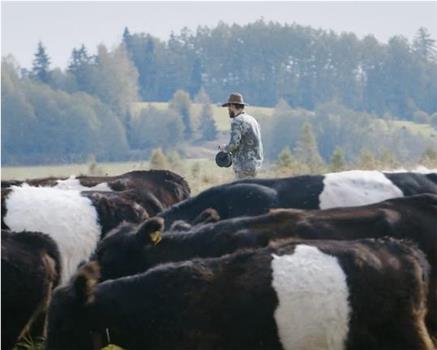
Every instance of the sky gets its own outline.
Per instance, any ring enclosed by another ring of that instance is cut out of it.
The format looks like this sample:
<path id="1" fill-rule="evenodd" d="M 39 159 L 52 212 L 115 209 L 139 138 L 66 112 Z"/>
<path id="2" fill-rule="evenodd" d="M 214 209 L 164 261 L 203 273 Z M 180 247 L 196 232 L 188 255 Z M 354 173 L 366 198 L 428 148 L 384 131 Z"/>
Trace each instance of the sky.
<path id="1" fill-rule="evenodd" d="M 105 1 L 71 1 L 67 2 L 55 1 L 1 1 L 1 55 L 13 54 L 22 67 L 30 67 L 39 40 L 43 42 L 51 59 L 52 67 L 58 66 L 64 69 L 67 65 L 72 49 L 84 44 L 92 54 L 101 42 L 111 48 L 121 42 L 123 30 L 127 25 L 131 33 L 144 32 L 166 40 L 172 31 L 177 33 L 185 26 L 194 30 L 200 25 L 215 26 L 218 22 L 246 24 L 261 18 L 281 23 L 295 23 L 325 29 L 331 29 L 339 33 L 343 31 L 355 33 L 360 38 L 372 33 L 379 41 L 386 42 L 394 35 L 403 35 L 411 41 L 420 26 L 427 27 L 433 38 L 437 40 L 437 1 L 420 2 L 400 1 L 377 2 L 373 1 L 359 2 L 326 2 L 314 1 L 288 2 L 246 1 L 236 2 L 224 1 L 218 2 L 210 1 L 178 2 L 164 1 L 157 2 L 141 1 L 127 2 Z"/>

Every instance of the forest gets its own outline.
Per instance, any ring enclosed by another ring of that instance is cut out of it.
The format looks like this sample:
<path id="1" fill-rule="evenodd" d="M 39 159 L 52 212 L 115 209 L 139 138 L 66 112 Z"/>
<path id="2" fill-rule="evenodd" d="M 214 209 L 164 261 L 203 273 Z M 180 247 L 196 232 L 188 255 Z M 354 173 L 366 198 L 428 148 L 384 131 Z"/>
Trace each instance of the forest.
<path id="1" fill-rule="evenodd" d="M 51 66 L 49 49 L 41 42 L 37 43 L 32 68 L 21 68 L 11 55 L 2 58 L 2 165 L 22 165 L 84 162 L 90 159 L 109 161 L 148 159 L 153 151 L 160 148 L 166 153 L 177 152 L 183 158 L 187 147 L 215 147 L 214 142 L 226 140 L 229 131 L 218 127 L 213 107 L 225 100 L 232 91 L 242 92 L 250 107 L 269 107 L 270 113 L 252 113 L 261 125 L 267 161 L 303 164 L 308 171 L 315 172 L 323 165 L 335 161 L 351 163 L 364 159 L 375 159 L 391 166 L 437 161 L 437 57 L 436 42 L 425 28 L 419 28 L 412 43 L 402 36 L 394 36 L 386 43 L 378 42 L 372 35 L 361 38 L 352 33 L 339 33 L 297 25 L 287 25 L 260 20 L 243 26 L 220 23 L 215 27 L 199 27 L 194 31 L 185 28 L 164 41 L 146 33 L 132 33 L 125 27 L 121 42 L 110 49 L 101 44 L 93 56 L 85 45 L 72 49 L 70 61 L 65 69 Z M 157 102 L 165 102 L 165 108 L 157 108 Z"/>

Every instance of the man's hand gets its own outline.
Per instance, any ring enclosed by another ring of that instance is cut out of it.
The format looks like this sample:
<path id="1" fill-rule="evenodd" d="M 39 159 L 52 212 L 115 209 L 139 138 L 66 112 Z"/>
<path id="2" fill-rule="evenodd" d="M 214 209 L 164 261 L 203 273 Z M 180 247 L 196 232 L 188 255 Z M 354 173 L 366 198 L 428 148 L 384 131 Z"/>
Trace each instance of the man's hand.
<path id="1" fill-rule="evenodd" d="M 226 145 L 219 145 L 218 147 L 219 151 L 225 151 L 225 149 Z"/>

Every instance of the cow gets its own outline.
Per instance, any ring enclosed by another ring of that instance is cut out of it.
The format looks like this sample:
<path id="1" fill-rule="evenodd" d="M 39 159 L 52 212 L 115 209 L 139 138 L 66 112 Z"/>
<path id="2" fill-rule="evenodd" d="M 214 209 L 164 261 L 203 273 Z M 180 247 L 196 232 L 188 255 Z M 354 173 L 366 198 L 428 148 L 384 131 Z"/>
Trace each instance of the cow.
<path id="1" fill-rule="evenodd" d="M 275 209 L 267 214 L 254 217 L 245 217 L 229 219 L 214 223 L 193 227 L 182 233 L 178 231 L 166 231 L 157 237 L 158 233 L 165 231 L 162 218 L 156 217 L 150 219 L 140 226 L 125 224 L 113 229 L 98 245 L 93 258 L 99 262 L 103 280 L 142 272 L 160 263 L 180 261 L 200 257 L 215 257 L 230 253 L 243 248 L 265 247 L 272 240 L 286 238 L 351 240 L 361 238 L 380 238 L 386 236 L 414 241 L 425 253 L 431 265 L 429 304 L 430 313 L 427 318 L 427 324 L 437 338 L 437 312 L 432 310 L 437 310 L 437 195 L 424 194 L 392 199 L 367 206 L 318 210 Z"/>
<path id="2" fill-rule="evenodd" d="M 12 232 L 2 229 L 1 236 L 1 294 L 2 300 L 1 315 L 2 319 L 1 334 L 1 348 L 5 350 L 12 349 L 15 343 L 34 325 L 34 321 L 42 318 L 43 326 L 40 331 L 44 334 L 44 315 L 51 297 L 52 290 L 58 285 L 61 271 L 61 262 L 59 253 L 56 243 L 47 235 L 37 232 Z"/>
<path id="3" fill-rule="evenodd" d="M 68 285 L 57 289 L 50 305 L 47 350 L 88 349 L 100 348 L 108 342 L 129 349 L 298 349 L 365 349 L 430 350 L 434 347 L 425 326 L 427 279 L 429 266 L 422 252 L 412 244 L 391 239 L 368 239 L 352 241 L 281 241 L 262 249 L 243 250 L 217 258 L 200 259 L 160 265 L 141 274 L 99 283 L 98 263 L 92 262 L 82 268 Z"/>
<path id="4" fill-rule="evenodd" d="M 103 196 L 111 198 L 116 197 L 120 197 L 125 199 L 129 201 L 132 201 L 138 204 L 146 210 L 149 216 L 154 216 L 163 211 L 165 208 L 161 202 L 153 193 L 146 189 L 130 189 L 122 191 L 115 192 L 103 191 L 82 191 L 82 193 L 99 193 Z"/>
<path id="5" fill-rule="evenodd" d="M 356 170 L 322 175 L 308 175 L 274 179 L 246 179 L 209 188 L 196 196 L 185 200 L 167 209 L 158 215 L 163 218 L 167 229 L 177 220 L 191 221 L 205 209 L 214 208 L 222 219 L 243 216 L 253 216 L 266 213 L 273 208 L 322 209 L 337 207 L 344 207 L 357 206 L 375 203 L 387 199 L 425 193 L 437 193 L 437 171 L 427 174 L 410 172 L 386 173 L 375 171 L 363 171 Z"/>
<path id="6" fill-rule="evenodd" d="M 2 227 L 14 231 L 34 231 L 48 234 L 56 243 L 60 252 L 62 264 L 61 282 L 67 282 L 81 261 L 87 261 L 94 251 L 98 241 L 105 236 L 108 231 L 119 225 L 122 221 L 127 221 L 139 223 L 148 217 L 147 212 L 139 205 L 126 199 L 113 195 L 109 197 L 103 195 L 98 192 L 81 192 L 73 190 L 67 191 L 49 187 L 35 187 L 24 184 L 20 186 L 14 186 L 2 191 Z"/>
<path id="7" fill-rule="evenodd" d="M 142 171 L 138 170 L 115 176 L 71 176 L 67 178 L 59 178 L 55 177 L 32 179 L 21 181 L 14 180 L 2 181 L 2 188 L 8 188 L 14 185 L 18 186 L 24 183 L 34 186 L 54 187 L 60 189 L 86 191 L 113 191 L 117 192 L 131 190 L 137 191 L 137 202 L 145 201 L 149 202 L 150 198 L 156 200 L 162 208 L 166 208 L 189 197 L 191 192 L 189 185 L 182 177 L 173 172 L 165 170 L 156 170 Z M 138 197 L 143 193 L 145 197 Z M 130 191 L 133 197 L 134 192 Z"/>
<path id="8" fill-rule="evenodd" d="M 195 218 L 190 224 L 185 221 L 181 220 L 173 222 L 172 226 L 170 227 L 170 231 L 174 232 L 179 231 L 188 231 L 200 225 L 204 225 L 210 223 L 215 223 L 221 220 L 220 216 L 216 210 L 211 208 L 208 208 L 201 212 L 198 217 Z"/>

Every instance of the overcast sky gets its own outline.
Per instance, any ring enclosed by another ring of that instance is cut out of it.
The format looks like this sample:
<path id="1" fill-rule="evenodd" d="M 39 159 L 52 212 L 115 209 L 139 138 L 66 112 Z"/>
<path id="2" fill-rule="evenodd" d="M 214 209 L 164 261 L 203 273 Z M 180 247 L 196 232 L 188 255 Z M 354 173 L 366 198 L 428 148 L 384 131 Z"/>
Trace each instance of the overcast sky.
<path id="1" fill-rule="evenodd" d="M 1 1 L 2 56 L 12 53 L 23 67 L 30 67 L 38 41 L 41 40 L 47 49 L 53 65 L 65 68 L 73 47 L 77 47 L 84 43 L 90 52 L 94 52 L 97 45 L 102 42 L 110 47 L 119 43 L 125 26 L 132 32 L 146 32 L 163 39 L 167 39 L 171 31 L 177 32 L 185 26 L 195 30 L 198 25 L 214 26 L 219 22 L 246 24 L 262 17 L 266 20 L 307 25 L 317 28 L 332 29 L 337 32 L 346 31 L 356 33 L 360 38 L 368 34 L 374 34 L 378 40 L 386 42 L 391 36 L 401 34 L 411 40 L 419 27 L 424 26 L 429 30 L 433 38 L 437 40 L 437 1 L 429 2 L 248 2 L 108 2 L 63 2 L 59 1 L 43 2 Z"/>

